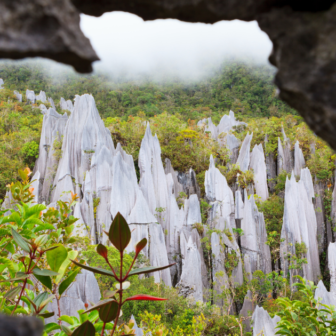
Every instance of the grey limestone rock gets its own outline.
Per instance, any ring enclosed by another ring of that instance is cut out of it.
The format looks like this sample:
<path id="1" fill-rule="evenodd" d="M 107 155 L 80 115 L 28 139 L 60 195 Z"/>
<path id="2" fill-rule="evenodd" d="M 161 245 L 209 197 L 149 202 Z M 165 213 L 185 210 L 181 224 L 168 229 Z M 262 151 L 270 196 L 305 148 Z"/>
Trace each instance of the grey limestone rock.
<path id="1" fill-rule="evenodd" d="M 60 300 L 60 305 L 61 315 L 78 316 L 77 311 L 81 309 L 85 310 L 85 304 L 91 305 L 96 303 L 101 299 L 101 295 L 97 281 L 93 273 L 86 270 L 82 270 L 77 276 L 75 282 L 73 282 L 63 294 Z M 58 312 L 58 308 L 56 298 L 48 306 L 47 310 Z M 58 313 L 45 321 L 49 322 L 57 322 Z"/>
<path id="2" fill-rule="evenodd" d="M 196 194 L 194 194 L 190 196 L 188 204 L 188 209 L 186 225 L 192 225 L 196 223 L 202 223 L 200 207 L 200 203 Z"/>
<path id="3" fill-rule="evenodd" d="M 227 134 L 224 138 L 224 143 L 227 148 L 228 148 L 230 152 L 230 156 L 231 164 L 235 164 L 238 158 L 239 152 L 239 148 L 241 143 L 240 140 L 235 137 L 235 135 L 231 134 Z"/>
<path id="4" fill-rule="evenodd" d="M 34 200 L 33 202 L 37 204 L 38 202 L 39 204 L 39 200 L 40 184 L 40 175 L 39 171 L 36 171 L 31 180 L 32 181 L 31 186 L 33 188 Z"/>
<path id="5" fill-rule="evenodd" d="M 150 242 L 149 251 L 150 249 L 149 256 L 150 262 L 152 266 L 164 266 L 169 264 L 168 259 L 167 252 L 165 244 L 165 239 L 161 224 L 149 224 L 149 230 Z M 167 269 L 153 273 L 154 279 L 157 284 L 162 280 L 168 286 L 172 286 L 170 270 L 168 267 Z"/>
<path id="6" fill-rule="evenodd" d="M 47 100 L 46 95 L 44 91 L 39 91 L 41 92 L 37 95 L 36 95 L 35 99 L 36 97 L 36 101 L 38 101 L 38 100 L 42 102 L 43 103 L 45 103 Z"/>
<path id="7" fill-rule="evenodd" d="M 135 336 L 143 336 L 144 334 L 143 335 L 143 330 L 140 328 L 138 326 L 134 316 L 132 314 L 131 319 L 132 320 L 134 321 L 134 325 L 133 328 L 135 331 Z"/>
<path id="8" fill-rule="evenodd" d="M 29 103 L 34 104 L 36 100 L 35 94 L 34 91 L 30 90 L 27 89 L 26 92 L 26 98 L 27 102 L 31 102 Z"/>
<path id="9" fill-rule="evenodd" d="M 260 197 L 262 201 L 264 201 L 268 198 L 269 194 L 268 192 L 267 177 L 267 172 L 264 153 L 263 148 L 261 144 L 257 145 L 255 145 L 252 151 L 250 163 L 250 169 L 252 169 L 254 173 L 254 178 L 253 176 L 256 193 L 259 197 Z"/>
<path id="10" fill-rule="evenodd" d="M 247 332 L 251 332 L 251 315 L 254 311 L 254 305 L 252 301 L 252 294 L 250 290 L 248 290 L 246 296 L 245 295 L 243 306 L 239 313 L 239 315 L 243 317 L 244 318 L 243 323 L 245 326 L 245 331 Z"/>
<path id="11" fill-rule="evenodd" d="M 2 84 L 3 86 L 4 82 L 2 78 L 0 78 L 0 89 L 3 89 Z"/>
<path id="12" fill-rule="evenodd" d="M 75 222 L 75 229 L 73 233 L 73 235 L 75 235 L 81 237 L 89 236 L 90 232 L 88 232 L 85 222 L 82 215 L 81 207 L 81 203 L 79 202 L 77 203 L 76 204 L 74 210 L 74 217 L 79 219 Z"/>
<path id="13" fill-rule="evenodd" d="M 39 149 L 39 156 L 36 162 L 34 170 L 40 172 L 41 191 L 39 199 L 42 203 L 44 201 L 48 204 L 50 201 L 50 194 L 58 164 L 60 147 L 66 124 L 68 120 L 67 116 L 58 114 L 54 109 L 51 108 L 44 114 Z"/>
<path id="14" fill-rule="evenodd" d="M 323 212 L 324 205 L 323 203 L 325 190 L 326 188 L 325 184 L 315 178 L 314 189 L 314 194 L 315 192 L 314 199 L 315 197 L 314 207 L 316 216 L 317 226 L 317 237 L 319 252 L 320 255 L 326 249 L 328 245 L 332 240 L 331 233 L 331 229 L 329 220 L 327 224 L 324 210 Z M 329 233 L 328 235 L 328 231 L 330 231 Z"/>
<path id="15" fill-rule="evenodd" d="M 295 176 L 299 176 L 301 172 L 301 168 L 302 170 L 305 166 L 305 160 L 301 149 L 297 140 L 294 147 L 294 172 Z"/>
<path id="16" fill-rule="evenodd" d="M 267 153 L 267 147 L 268 137 L 266 133 L 265 138 L 265 149 L 266 161 L 267 179 L 269 188 L 271 193 L 274 191 L 274 186 L 275 188 L 276 183 L 274 179 L 276 178 L 277 170 L 276 160 L 274 158 L 274 153 L 272 152 Z"/>
<path id="17" fill-rule="evenodd" d="M 221 237 L 215 231 L 211 235 L 211 240 L 212 262 L 212 273 L 213 289 L 218 296 L 223 293 L 224 289 L 228 289 L 230 287 L 229 278 L 227 274 L 226 270 L 224 266 L 225 260 L 224 244 L 221 240 Z M 232 298 L 230 294 L 227 294 L 225 298 L 222 297 L 215 299 L 215 303 L 220 306 L 223 306 L 227 308 L 232 304 Z"/>
<path id="18" fill-rule="evenodd" d="M 278 139 L 278 151 L 277 166 L 277 170 L 278 176 L 284 169 L 287 173 L 291 173 L 293 166 L 291 155 L 291 152 L 289 140 L 286 137 L 284 141 L 284 147 L 279 137 Z"/>
<path id="19" fill-rule="evenodd" d="M 205 172 L 205 189 L 206 197 L 210 202 L 219 201 L 221 202 L 226 201 L 230 207 L 234 204 L 233 195 L 232 191 L 228 185 L 226 179 L 224 175 L 222 175 L 218 168 L 215 167 L 215 163 L 213 158 L 211 154 L 210 159 L 209 169 Z"/>
<path id="20" fill-rule="evenodd" d="M 336 243 L 334 242 L 335 243 L 330 243 L 328 249 L 328 263 L 330 275 L 330 292 L 332 295 L 336 306 Z"/>
<path id="21" fill-rule="evenodd" d="M 262 336 L 260 335 L 269 336 L 275 336 L 276 331 L 276 326 L 280 319 L 278 316 L 274 316 L 273 320 L 269 315 L 268 312 L 261 307 L 257 306 L 256 307 L 252 316 L 253 324 L 253 336 Z"/>
<path id="22" fill-rule="evenodd" d="M 244 190 L 244 208 L 242 205 L 242 201 L 239 192 L 235 194 L 239 197 L 236 197 L 236 216 L 241 216 L 241 228 L 245 234 L 240 238 L 242 253 L 249 256 L 250 270 L 252 275 L 255 270 L 261 270 L 266 274 L 272 272 L 270 250 L 268 245 L 266 245 L 267 237 L 263 213 L 260 213 L 255 203 L 253 195 L 248 199 L 246 190 Z"/>
<path id="23" fill-rule="evenodd" d="M 71 112 L 72 112 L 74 107 L 73 106 L 72 101 L 70 100 L 64 101 L 66 100 L 62 97 L 61 96 L 60 103 L 60 108 L 63 110 L 67 110 Z"/>
<path id="24" fill-rule="evenodd" d="M 51 105 L 51 106 L 56 112 L 56 108 L 53 100 L 50 96 L 48 99 L 48 101 Z"/>
<path id="25" fill-rule="evenodd" d="M 97 60 L 98 58 L 91 46 L 89 41 L 84 35 L 79 27 L 80 19 L 79 13 L 69 0 L 64 0 L 57 1 L 53 0 L 33 0 L 28 2 L 20 0 L 15 0 L 15 3 L 7 2 L 2 2 L 0 6 L 0 22 L 2 23 L 0 27 L 0 58 L 21 59 L 27 57 L 34 57 L 39 56 L 48 58 L 71 65 L 79 72 L 91 72 L 92 68 L 91 63 Z"/>
<path id="26" fill-rule="evenodd" d="M 190 236 L 187 243 L 185 252 L 184 261 L 182 267 L 182 271 L 181 278 L 179 282 L 176 287 L 179 289 L 179 293 L 185 297 L 192 298 L 197 302 L 198 301 L 203 302 L 203 286 L 202 279 L 201 262 L 201 258 L 198 250 L 196 245 L 191 236 Z"/>
<path id="27" fill-rule="evenodd" d="M 14 93 L 16 97 L 19 102 L 22 102 L 22 93 L 21 95 L 18 91 L 14 90 Z"/>
<path id="28" fill-rule="evenodd" d="M 319 300 L 321 303 L 322 304 L 329 306 L 336 306 L 336 302 L 335 298 L 332 294 L 331 292 L 328 292 L 325 286 L 322 281 L 323 280 L 320 280 L 317 285 L 317 287 L 315 291 L 314 299 L 317 300 Z"/>
<path id="29" fill-rule="evenodd" d="M 183 265 L 184 265 L 187 254 L 187 248 L 188 242 L 190 237 L 195 244 L 198 250 L 200 258 L 201 278 L 202 278 L 203 290 L 203 294 L 208 288 L 209 290 L 209 285 L 207 267 L 206 267 L 204 258 L 203 249 L 201 241 L 201 238 L 196 228 L 192 228 L 188 226 L 184 226 L 181 231 L 179 238 L 179 243 L 180 251 L 182 262 L 182 272 L 183 270 Z"/>
<path id="30" fill-rule="evenodd" d="M 154 214 L 158 208 L 164 209 L 162 214 L 164 218 L 167 207 L 168 197 L 168 191 L 166 179 L 161 157 L 161 148 L 157 136 L 152 136 L 149 124 L 148 122 L 145 134 L 140 147 L 139 156 L 140 180 L 139 185 L 148 204 L 150 211 Z M 162 221 L 163 228 L 166 229 L 166 223 Z"/>
<path id="31" fill-rule="evenodd" d="M 249 170 L 248 169 L 250 162 L 250 146 L 253 135 L 253 133 L 250 135 L 248 132 L 244 140 L 240 149 L 238 158 L 236 164 L 240 166 L 240 168 L 243 172 L 247 170 Z"/>
<path id="32" fill-rule="evenodd" d="M 229 115 L 225 115 L 221 118 L 220 122 L 217 127 L 213 123 L 211 117 L 206 119 L 207 118 L 200 120 L 197 124 L 197 126 L 202 127 L 204 127 L 205 132 L 210 132 L 213 139 L 217 139 L 220 143 L 222 139 L 223 138 L 219 136 L 223 133 L 225 138 L 226 134 L 227 133 L 231 131 L 234 126 L 245 125 L 246 127 L 247 123 L 237 121 L 236 119 L 233 111 L 229 111 Z"/>
<path id="33" fill-rule="evenodd" d="M 296 253 L 295 246 L 296 243 L 304 243 L 307 249 L 307 264 L 303 265 L 302 275 L 306 278 L 311 281 L 317 282 L 319 275 L 320 277 L 319 257 L 317 239 L 317 226 L 314 208 L 311 197 L 307 193 L 306 185 L 302 179 L 297 183 L 293 173 L 291 179 L 286 179 L 283 224 L 281 234 L 281 238 L 283 240 L 280 246 L 280 252 L 282 267 L 282 269 L 286 275 L 289 272 L 292 284 L 292 276 L 297 274 L 298 270 L 290 270 L 288 258 Z"/>
<path id="34" fill-rule="evenodd" d="M 200 200 L 201 196 L 201 191 L 196 179 L 196 174 L 192 168 L 190 168 L 188 172 L 179 172 L 178 175 L 178 181 L 182 186 L 183 190 L 182 190 L 188 197 L 193 194 L 197 194 L 197 195 Z"/>
<path id="35" fill-rule="evenodd" d="M 103 145 L 107 146 L 112 151 L 114 151 L 112 140 L 109 132 L 105 127 L 103 122 L 100 117 L 92 95 L 85 94 L 75 98 L 75 107 L 68 120 L 64 133 L 62 148 L 63 155 L 59 163 L 54 182 L 55 187 L 67 174 L 74 180 L 76 193 L 80 195 L 80 186 L 84 181 L 84 176 L 86 172 L 90 167 L 90 158 L 94 152 L 99 152 Z"/>
<path id="36" fill-rule="evenodd" d="M 44 104 L 40 104 L 39 106 L 39 110 L 40 109 L 42 114 L 46 114 L 48 110 Z"/>
<path id="37" fill-rule="evenodd" d="M 171 164 L 171 162 L 167 157 L 165 160 L 165 173 L 166 175 L 171 174 L 173 181 L 173 192 L 175 196 L 175 198 L 179 197 L 180 193 L 180 192 L 184 192 L 184 187 L 179 181 L 178 176 L 178 172 L 174 170 Z"/>

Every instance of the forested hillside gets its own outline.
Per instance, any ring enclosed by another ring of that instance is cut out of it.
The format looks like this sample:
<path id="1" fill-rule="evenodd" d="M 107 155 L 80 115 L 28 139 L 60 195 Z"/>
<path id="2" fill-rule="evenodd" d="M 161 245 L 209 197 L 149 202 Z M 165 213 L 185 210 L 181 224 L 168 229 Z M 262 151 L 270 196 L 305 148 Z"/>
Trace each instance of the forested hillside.
<path id="1" fill-rule="evenodd" d="M 136 82 L 127 82 L 117 81 L 104 74 L 98 74 L 87 76 L 80 76 L 68 70 L 49 72 L 47 67 L 40 64 L 26 63 L 18 65 L 10 63 L 0 63 L 0 77 L 6 82 L 6 87 L 12 90 L 24 91 L 28 89 L 37 91 L 44 90 L 48 97 L 52 97 L 57 105 L 60 97 L 71 100 L 78 94 L 91 93 L 94 97 L 99 111 L 102 117 L 122 117 L 125 121 L 129 115 L 135 116 L 142 110 L 148 118 L 166 112 L 173 114 L 180 114 L 186 122 L 189 119 L 197 120 L 211 116 L 214 122 L 218 123 L 222 115 L 231 109 L 240 117 L 264 117 L 275 116 L 279 117 L 288 114 L 296 113 L 276 97 L 276 89 L 273 84 L 274 70 L 269 66 L 259 66 L 235 63 L 225 64 L 211 76 L 195 83 L 181 82 L 180 81 L 159 83 L 144 80 Z"/>
<path id="2" fill-rule="evenodd" d="M 60 112 L 59 103 L 61 97 L 72 100 L 78 94 L 90 93 L 94 96 L 99 113 L 111 129 L 114 141 L 126 146 L 129 153 L 136 158 L 144 128 L 138 127 L 140 120 L 152 119 L 155 129 L 164 142 L 163 153 L 164 157 L 171 157 L 181 142 L 190 137 L 202 146 L 195 146 L 195 151 L 180 152 L 180 157 L 174 157 L 173 164 L 178 170 L 185 170 L 191 167 L 200 173 L 205 171 L 207 165 L 205 159 L 211 153 L 224 157 L 225 153 L 210 139 L 206 142 L 199 141 L 205 137 L 196 126 L 197 121 L 203 118 L 211 117 L 214 122 L 218 123 L 221 117 L 231 109 L 235 111 L 237 119 L 246 120 L 263 117 L 283 117 L 290 114 L 294 115 L 297 113 L 276 97 L 276 89 L 272 82 L 274 70 L 268 66 L 257 66 L 236 63 L 224 64 L 213 76 L 196 83 L 179 82 L 157 83 L 144 80 L 140 82 L 117 82 L 102 73 L 88 76 L 80 76 L 68 70 L 50 72 L 44 63 L 12 63 L 2 62 L 0 66 L 0 76 L 4 81 L 6 90 L 0 91 L 1 107 L 1 155 L 7 159 L 1 162 L 0 177 L 0 196 L 4 195 L 6 184 L 16 178 L 17 170 L 27 165 L 32 169 L 38 154 L 38 141 L 43 117 L 39 110 L 24 104 L 18 104 L 12 95 L 13 89 L 23 93 L 24 101 L 26 88 L 37 92 L 44 90 L 47 96 L 53 98 L 58 112 Z"/>

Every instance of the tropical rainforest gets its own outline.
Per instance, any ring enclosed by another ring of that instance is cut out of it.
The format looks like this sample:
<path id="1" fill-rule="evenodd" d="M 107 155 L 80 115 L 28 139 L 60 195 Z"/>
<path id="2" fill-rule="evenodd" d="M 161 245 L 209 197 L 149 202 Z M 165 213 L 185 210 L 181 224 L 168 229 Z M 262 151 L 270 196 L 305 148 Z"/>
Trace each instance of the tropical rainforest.
<path id="1" fill-rule="evenodd" d="M 241 172 L 238 167 L 230 165 L 230 154 L 227 148 L 219 145 L 204 128 L 197 125 L 198 121 L 209 117 L 217 125 L 224 114 L 234 111 L 237 120 L 247 123 L 246 127 L 235 127 L 232 133 L 242 142 L 248 132 L 253 132 L 251 147 L 263 143 L 266 155 L 270 154 L 277 160 L 278 138 L 285 132 L 292 145 L 298 140 L 306 163 L 315 181 L 324 186 L 322 213 L 331 221 L 332 188 L 334 184 L 335 154 L 325 142 L 315 136 L 298 113 L 278 98 L 273 79 L 275 71 L 271 66 L 235 62 L 225 63 L 212 74 L 196 82 L 172 80 L 168 82 L 145 79 L 126 82 L 119 78 L 115 79 L 104 73 L 82 76 L 67 70 L 52 72 L 43 64 L 28 62 L 15 63 L 3 62 L 0 66 L 0 77 L 5 81 L 0 93 L 0 199 L 5 199 L 6 191 L 11 190 L 17 202 L 22 202 L 22 206 L 13 209 L 10 222 L 23 237 L 16 236 L 15 243 L 10 242 L 13 233 L 5 219 L 5 211 L 1 212 L 0 225 L 0 289 L 0 311 L 9 314 L 30 314 L 46 317 L 42 303 L 48 297 L 38 297 L 28 288 L 25 303 L 20 308 L 13 298 L 20 293 L 14 288 L 27 279 L 23 273 L 29 271 L 31 266 L 26 269 L 27 261 L 17 256 L 17 250 L 27 248 L 27 241 L 39 239 L 46 244 L 46 230 L 52 231 L 49 237 L 53 244 L 61 244 L 70 251 L 73 247 L 90 266 L 104 268 L 104 251 L 97 255 L 96 248 L 84 239 L 72 237 L 73 209 L 77 199 L 75 194 L 68 203 L 60 201 L 57 210 L 49 210 L 42 215 L 42 207 L 37 208 L 29 214 L 37 219 L 38 227 L 25 226 L 18 216 L 28 216 L 28 205 L 32 198 L 29 176 L 38 158 L 43 115 L 38 107 L 39 103 L 29 105 L 24 94 L 27 89 L 46 92 L 47 97 L 52 97 L 59 113 L 70 113 L 59 108 L 60 97 L 73 100 L 76 95 L 92 94 L 101 117 L 111 133 L 114 144 L 120 143 L 125 151 L 133 156 L 137 174 L 139 179 L 138 159 L 141 142 L 146 130 L 146 122 L 150 123 L 152 133 L 157 135 L 161 147 L 162 161 L 168 157 L 176 171 L 183 172 L 193 169 L 200 189 L 202 220 L 196 228 L 202 236 L 206 261 L 211 259 L 209 245 L 211 230 L 206 227 L 209 210 L 204 187 L 205 173 L 208 169 L 210 154 L 216 159 L 216 166 L 226 178 L 229 185 L 234 184 L 238 172 L 248 185 L 253 179 L 248 172 Z M 241 308 L 247 291 L 251 291 L 254 302 L 267 310 L 272 318 L 277 313 L 281 318 L 283 335 L 335 335 L 336 312 L 332 310 L 328 311 L 329 322 L 321 317 L 313 291 L 315 286 L 301 278 L 297 285 L 297 290 L 291 292 L 288 280 L 278 269 L 280 238 L 283 220 L 285 183 L 290 173 L 283 172 L 271 181 L 270 196 L 266 201 L 256 200 L 259 211 L 264 213 L 266 227 L 272 259 L 272 273 L 266 274 L 257 270 L 250 279 L 245 276 L 243 285 L 230 289 L 237 307 Z M 213 305 L 215 299 L 212 293 L 208 294 L 209 301 L 203 304 L 194 304 L 178 294 L 177 290 L 161 284 L 155 284 L 152 277 L 133 279 L 127 298 L 140 292 L 147 295 L 169 297 L 168 301 L 130 301 L 123 309 L 122 326 L 117 331 L 119 335 L 127 334 L 134 324 L 128 322 L 132 315 L 144 330 L 151 331 L 153 335 L 253 335 L 244 329 L 243 319 L 237 315 L 229 315 L 222 309 Z M 59 335 L 70 335 L 80 323 L 90 320 L 101 335 L 113 327 L 93 311 L 80 321 L 75 317 L 62 317 L 68 326 L 63 328 L 50 324 L 45 331 L 45 336 L 60 329 Z M 330 290 L 330 275 L 328 271 L 326 252 L 321 253 L 321 277 L 327 289 Z M 96 277 L 102 293 L 110 290 L 116 283 L 102 273 Z M 79 270 L 73 267 L 62 274 L 69 284 L 73 281 Z M 297 256 L 297 269 L 306 263 L 304 245 Z M 110 246 L 106 252 L 120 266 L 119 253 Z M 233 256 L 227 259 L 225 264 L 229 273 L 235 266 L 236 260 Z M 43 285 L 49 287 L 42 278 L 48 275 L 53 279 L 54 274 L 35 272 Z M 31 261 L 42 258 L 42 254 L 28 249 Z M 134 255 L 127 255 L 124 262 L 127 267 L 131 266 Z M 23 103 L 17 101 L 14 90 L 23 93 Z M 47 257 L 44 266 L 53 271 L 51 261 Z M 298 322 L 295 330 L 288 326 L 294 321 Z M 38 238 L 38 231 L 44 232 L 42 239 Z M 54 223 L 55 230 L 50 228 L 47 223 Z M 146 265 L 145 257 L 139 264 Z M 53 256 L 51 251 L 46 251 L 47 255 Z M 236 231 L 237 237 L 244 233 Z M 310 146 L 315 143 L 314 152 Z M 65 231 L 63 237 L 58 233 Z"/>

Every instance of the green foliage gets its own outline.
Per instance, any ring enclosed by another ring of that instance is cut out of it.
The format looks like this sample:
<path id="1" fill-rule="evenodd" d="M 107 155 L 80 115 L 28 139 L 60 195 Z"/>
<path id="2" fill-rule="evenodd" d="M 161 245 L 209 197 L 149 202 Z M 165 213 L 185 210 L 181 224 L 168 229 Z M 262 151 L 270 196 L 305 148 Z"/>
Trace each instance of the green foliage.
<path id="1" fill-rule="evenodd" d="M 237 253 L 232 249 L 233 250 L 229 251 L 227 249 L 225 256 L 226 257 L 225 260 L 224 265 L 226 272 L 229 277 L 231 277 L 232 273 L 233 270 L 238 266 L 239 260 Z"/>
<path id="2" fill-rule="evenodd" d="M 213 120 L 218 123 L 224 111 L 228 111 L 231 109 L 241 115 L 262 117 L 279 116 L 296 113 L 279 99 L 275 93 L 276 89 L 273 83 L 274 69 L 266 65 L 261 66 L 233 62 L 224 64 L 214 72 L 213 76 L 200 82 L 192 83 L 178 82 L 174 79 L 167 80 L 164 84 L 147 81 L 138 83 L 124 82 L 118 78 L 110 78 L 104 73 L 98 73 L 93 75 L 83 76 L 67 70 L 59 69 L 55 71 L 50 71 L 48 64 L 32 62 L 22 62 L 18 64 L 0 63 L 0 77 L 4 79 L 6 86 L 12 90 L 24 91 L 28 88 L 32 88 L 36 91 L 44 90 L 48 96 L 69 99 L 73 99 L 76 94 L 92 93 L 96 100 L 97 107 L 104 118 L 122 117 L 125 121 L 130 115 L 134 116 L 140 112 L 150 118 L 165 111 L 171 114 L 182 113 L 186 122 L 188 119 L 199 120 L 205 117 L 212 116 Z"/>
<path id="3" fill-rule="evenodd" d="M 246 172 L 241 171 L 239 165 L 233 164 L 230 170 L 225 174 L 228 184 L 231 185 L 237 182 L 240 187 L 244 189 L 250 184 L 253 183 L 253 179 L 254 175 L 252 171 L 248 170 L 244 171 Z"/>
<path id="4" fill-rule="evenodd" d="M 102 268 L 108 270 L 111 268 L 106 263 L 104 258 L 98 254 L 96 252 L 97 245 L 89 245 L 86 250 L 83 251 L 82 254 L 85 259 L 90 266 Z M 116 280 L 112 278 L 105 275 L 97 274 L 95 276 L 98 282 L 101 293 L 103 293 L 107 290 L 109 290 L 114 287 L 114 284 L 116 284 Z M 113 263 L 114 270 L 118 271 L 120 267 L 120 255 L 118 251 L 115 247 L 111 246 L 107 246 L 108 253 L 108 257 Z M 128 270 L 132 262 L 133 258 L 127 254 L 124 255 L 123 270 L 124 274 Z"/>
<path id="5" fill-rule="evenodd" d="M 27 105 L 18 102 L 12 91 L 5 84 L 5 89 L 0 90 L 0 115 L 1 113 L 0 123 L 0 198 L 5 197 L 6 185 L 18 179 L 18 169 L 22 170 L 27 164 L 32 171 L 38 152 L 38 144 L 40 140 L 40 135 L 43 116 L 38 109 L 34 109 L 31 105 Z"/>
<path id="6" fill-rule="evenodd" d="M 284 204 L 283 199 L 273 193 L 266 201 L 257 203 L 258 209 L 261 212 L 263 212 L 264 216 L 267 234 L 268 236 L 267 243 L 270 247 L 273 263 L 280 258 L 280 237 L 283 220 Z"/>
<path id="7" fill-rule="evenodd" d="M 295 336 L 308 335 L 335 335 L 336 331 L 336 313 L 334 309 L 320 303 L 314 299 L 314 289 L 317 287 L 311 282 L 299 277 L 301 283 L 294 284 L 304 297 L 304 300 L 291 300 L 287 298 L 278 298 L 277 300 L 282 309 L 278 311 L 277 315 L 281 318 L 277 325 L 277 335 L 291 335 Z"/>
<path id="8" fill-rule="evenodd" d="M 24 156 L 24 163 L 28 165 L 32 165 L 38 156 L 39 152 L 39 145 L 33 140 L 34 141 L 27 142 L 23 145 L 21 151 Z"/>

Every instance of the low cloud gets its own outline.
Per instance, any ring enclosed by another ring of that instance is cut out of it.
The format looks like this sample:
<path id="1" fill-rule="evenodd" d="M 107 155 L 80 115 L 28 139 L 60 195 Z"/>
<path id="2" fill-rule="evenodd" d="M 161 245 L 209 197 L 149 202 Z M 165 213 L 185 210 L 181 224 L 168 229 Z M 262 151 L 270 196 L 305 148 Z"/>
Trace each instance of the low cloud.
<path id="1" fill-rule="evenodd" d="M 101 60 L 95 63 L 94 67 L 96 71 L 108 71 L 113 77 L 133 78 L 147 76 L 157 78 L 176 77 L 180 79 L 197 79 L 208 74 L 222 63 L 232 59 L 266 64 L 272 48 L 272 44 L 267 35 L 261 31 L 256 22 L 245 22 L 237 20 L 231 21 L 221 21 L 215 24 L 189 23 L 171 19 L 150 21 L 144 21 L 137 16 L 122 12 L 111 12 L 97 18 L 84 15 L 81 16 L 81 27 L 84 33 L 88 37 Z"/>

